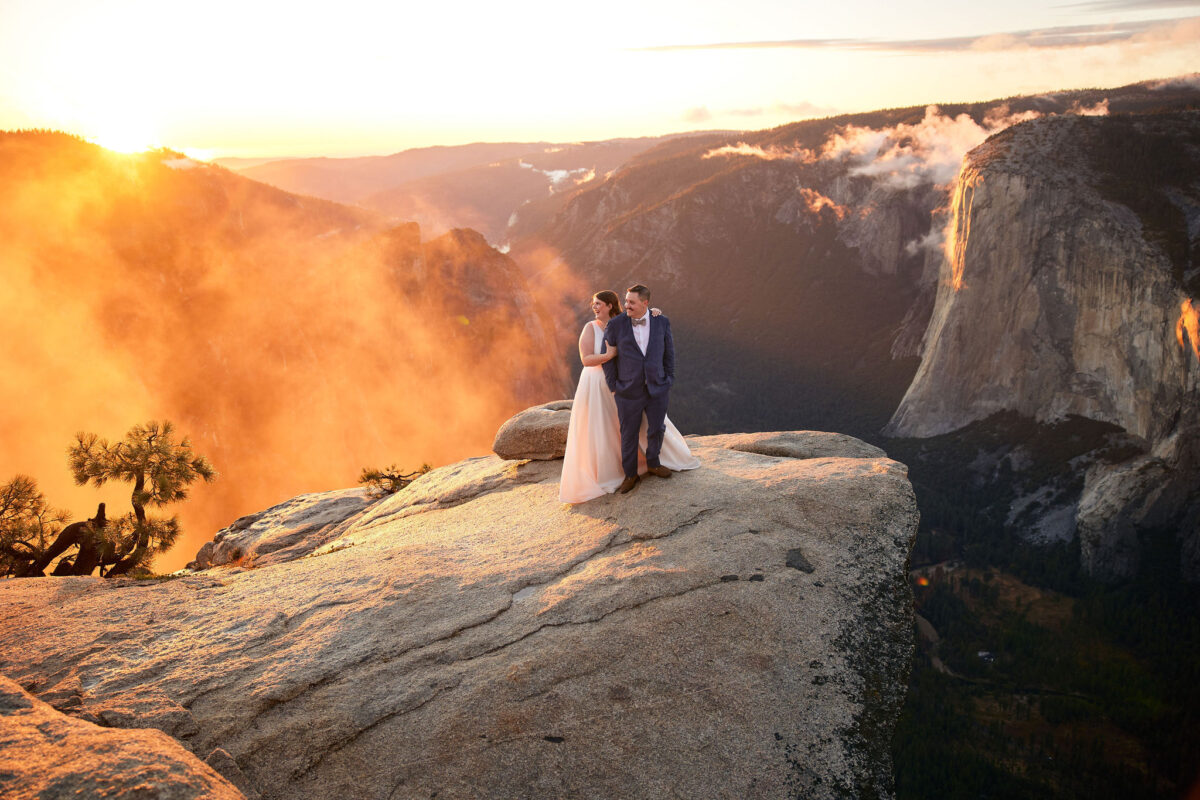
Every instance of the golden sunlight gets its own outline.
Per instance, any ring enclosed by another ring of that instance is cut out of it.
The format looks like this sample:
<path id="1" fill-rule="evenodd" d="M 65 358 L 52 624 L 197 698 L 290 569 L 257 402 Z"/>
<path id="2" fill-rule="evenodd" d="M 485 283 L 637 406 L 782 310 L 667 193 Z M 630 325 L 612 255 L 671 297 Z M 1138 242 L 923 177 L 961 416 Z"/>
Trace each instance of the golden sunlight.
<path id="1" fill-rule="evenodd" d="M 1200 309 L 1194 304 L 1192 299 L 1188 298 L 1181 303 L 1181 315 L 1175 326 L 1175 334 L 1180 346 L 1186 348 L 1185 333 L 1198 360 L 1200 360 Z"/>

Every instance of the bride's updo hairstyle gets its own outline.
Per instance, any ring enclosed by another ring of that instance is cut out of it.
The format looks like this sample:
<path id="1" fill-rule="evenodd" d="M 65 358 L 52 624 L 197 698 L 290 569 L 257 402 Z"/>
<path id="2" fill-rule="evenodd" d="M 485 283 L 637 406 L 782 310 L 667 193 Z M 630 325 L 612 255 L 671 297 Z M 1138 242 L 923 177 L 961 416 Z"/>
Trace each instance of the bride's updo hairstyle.
<path id="1" fill-rule="evenodd" d="M 595 293 L 594 298 L 608 305 L 610 310 L 610 318 L 619 315 L 622 311 L 621 305 L 618 297 L 613 291 L 606 290 Z"/>

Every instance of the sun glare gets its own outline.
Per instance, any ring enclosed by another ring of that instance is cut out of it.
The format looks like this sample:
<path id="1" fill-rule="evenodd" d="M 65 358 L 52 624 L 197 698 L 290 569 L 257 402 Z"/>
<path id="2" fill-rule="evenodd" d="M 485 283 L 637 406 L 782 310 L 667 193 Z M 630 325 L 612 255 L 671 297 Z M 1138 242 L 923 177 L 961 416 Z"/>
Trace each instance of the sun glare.
<path id="1" fill-rule="evenodd" d="M 143 151 L 160 146 L 156 136 L 144 126 L 131 122 L 116 121 L 99 127 L 94 135 L 88 137 L 90 141 L 112 151 L 129 154 Z"/>
<path id="2" fill-rule="evenodd" d="M 217 156 L 217 151 L 209 148 L 194 148 L 186 147 L 179 149 L 184 155 L 196 161 L 209 162 L 213 161 Z"/>

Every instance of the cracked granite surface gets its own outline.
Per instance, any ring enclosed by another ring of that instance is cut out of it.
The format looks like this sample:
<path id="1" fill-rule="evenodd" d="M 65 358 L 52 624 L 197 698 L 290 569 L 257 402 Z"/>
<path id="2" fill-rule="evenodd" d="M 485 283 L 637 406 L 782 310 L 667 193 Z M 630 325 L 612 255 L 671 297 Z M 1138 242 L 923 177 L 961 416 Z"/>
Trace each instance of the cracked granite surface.
<path id="1" fill-rule="evenodd" d="M 288 544 L 287 559 L 250 569 L 220 568 L 153 584 L 68 578 L 0 582 L 0 671 L 67 714 L 112 726 L 160 728 L 202 757 L 222 747 L 263 797 L 794 797 L 891 796 L 887 742 L 902 700 L 911 645 L 911 598 L 903 575 L 918 515 L 904 467 L 850 439 L 841 458 L 829 435 L 794 433 L 689 438 L 703 468 L 665 480 L 648 478 L 633 493 L 566 507 L 555 500 L 560 463 L 473 459 L 433 471 L 400 493 L 331 521 L 318 496 L 305 496 L 304 508 L 322 508 L 320 536 Z M 273 510 L 289 531 L 304 527 L 281 506 Z"/>

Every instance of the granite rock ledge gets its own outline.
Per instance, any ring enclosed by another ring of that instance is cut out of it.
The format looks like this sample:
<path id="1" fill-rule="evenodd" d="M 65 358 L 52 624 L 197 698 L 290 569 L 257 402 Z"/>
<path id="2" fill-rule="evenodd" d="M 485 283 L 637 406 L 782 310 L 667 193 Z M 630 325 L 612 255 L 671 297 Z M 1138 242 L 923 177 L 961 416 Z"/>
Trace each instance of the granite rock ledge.
<path id="1" fill-rule="evenodd" d="M 259 515 L 241 527 L 257 542 L 285 542 L 267 564 L 214 567 L 165 581 L 56 578 L 0 581 L 0 671 L 64 713 L 121 728 L 158 728 L 201 757 L 222 749 L 247 789 L 265 798 L 688 797 L 745 798 L 892 797 L 891 735 L 904 695 L 912 649 L 911 591 L 904 575 L 919 516 L 905 467 L 861 443 L 806 431 L 688 439 L 703 467 L 668 480 L 648 478 L 633 493 L 571 506 L 556 501 L 561 462 L 476 458 L 433 470 L 396 495 L 364 504 L 343 492 L 308 496 L 295 506 L 303 519 L 277 508 L 278 532 Z"/>

